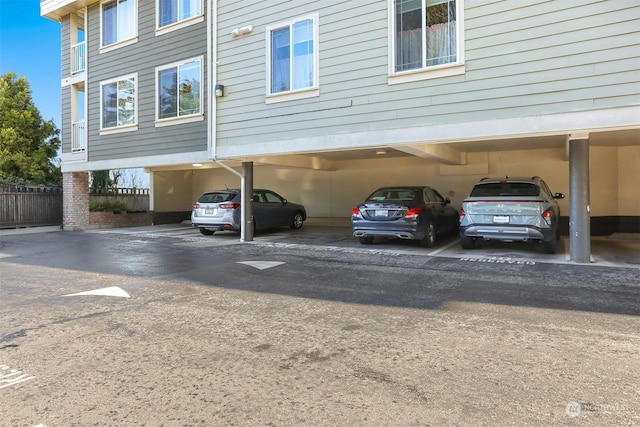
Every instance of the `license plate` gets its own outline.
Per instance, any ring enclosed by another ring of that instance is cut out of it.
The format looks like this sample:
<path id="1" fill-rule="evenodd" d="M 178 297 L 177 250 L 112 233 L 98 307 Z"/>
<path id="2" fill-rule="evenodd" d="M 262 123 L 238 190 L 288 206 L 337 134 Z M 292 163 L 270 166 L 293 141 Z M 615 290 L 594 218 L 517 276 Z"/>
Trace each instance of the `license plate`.
<path id="1" fill-rule="evenodd" d="M 493 218 L 493 222 L 495 223 L 504 224 L 508 224 L 509 222 L 509 216 L 494 216 Z"/>
<path id="2" fill-rule="evenodd" d="M 380 210 L 378 209 L 374 211 L 374 215 L 377 216 L 388 216 L 388 210 Z"/>
<path id="3" fill-rule="evenodd" d="M 214 215 L 216 212 L 216 210 L 214 209 L 205 209 L 204 214 L 207 215 Z"/>

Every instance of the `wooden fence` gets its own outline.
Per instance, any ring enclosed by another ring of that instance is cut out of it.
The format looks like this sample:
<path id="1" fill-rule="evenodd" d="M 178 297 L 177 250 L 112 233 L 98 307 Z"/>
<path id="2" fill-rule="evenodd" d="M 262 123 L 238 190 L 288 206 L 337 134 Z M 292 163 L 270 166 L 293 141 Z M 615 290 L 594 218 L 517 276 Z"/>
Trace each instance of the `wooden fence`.
<path id="1" fill-rule="evenodd" d="M 63 221 L 63 192 L 61 187 L 39 187 L 4 185 L 0 184 L 0 229 L 43 226 L 61 225 Z M 112 188 L 105 191 L 90 190 L 90 201 L 118 201 L 126 204 L 129 211 L 140 212 L 149 211 L 149 188 Z"/>
<path id="2" fill-rule="evenodd" d="M 12 228 L 42 226 L 61 225 L 63 217 L 63 193 L 61 187 L 37 187 L 4 185 L 0 185 L 0 228 Z"/>

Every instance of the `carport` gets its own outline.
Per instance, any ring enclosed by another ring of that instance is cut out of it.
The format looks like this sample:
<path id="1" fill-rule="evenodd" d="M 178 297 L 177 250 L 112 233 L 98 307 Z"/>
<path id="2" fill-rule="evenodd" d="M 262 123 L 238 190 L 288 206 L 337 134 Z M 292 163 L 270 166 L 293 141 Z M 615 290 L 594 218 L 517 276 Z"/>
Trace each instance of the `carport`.
<path id="1" fill-rule="evenodd" d="M 192 197 L 204 188 L 227 185 L 229 172 L 238 177 L 246 195 L 251 194 L 255 181 L 260 182 L 259 187 L 277 186 L 290 188 L 283 192 L 293 201 L 300 201 L 296 193 L 302 189 L 310 194 L 309 200 L 301 200 L 313 215 L 315 204 L 327 203 L 326 198 L 313 196 L 319 179 L 311 175 L 315 172 L 323 173 L 332 189 L 354 188 L 348 203 L 357 203 L 364 193 L 358 187 L 370 189 L 380 183 L 389 184 L 422 182 L 434 180 L 453 189 L 447 193 L 457 207 L 478 177 L 528 174 L 541 176 L 549 182 L 553 191 L 565 192 L 567 196 L 562 216 L 566 223 L 563 231 L 569 235 L 571 262 L 590 263 L 592 228 L 597 235 L 618 231 L 639 232 L 640 192 L 629 178 L 639 163 L 640 131 L 635 128 L 603 132 L 578 132 L 569 134 L 541 135 L 514 138 L 458 141 L 437 143 L 380 146 L 323 152 L 286 154 L 247 158 L 240 160 L 227 159 L 215 161 L 196 168 L 189 165 L 193 176 Z M 247 224 L 239 238 L 243 241 L 253 241 L 251 221 L 250 203 L 245 203 L 243 222 Z M 327 191 L 331 206 L 345 203 L 346 196 Z M 594 225 L 592 218 L 592 184 L 595 180 L 596 197 L 595 210 L 597 217 Z M 411 178 L 402 173 L 407 164 L 422 176 Z M 335 215 L 335 210 L 318 216 L 348 216 L 349 209 L 342 208 L 342 215 Z M 162 174 L 162 170 L 150 169 L 153 173 Z M 202 178 L 204 182 L 200 188 L 198 183 Z M 351 173 L 343 171 L 351 169 L 356 171 Z"/>

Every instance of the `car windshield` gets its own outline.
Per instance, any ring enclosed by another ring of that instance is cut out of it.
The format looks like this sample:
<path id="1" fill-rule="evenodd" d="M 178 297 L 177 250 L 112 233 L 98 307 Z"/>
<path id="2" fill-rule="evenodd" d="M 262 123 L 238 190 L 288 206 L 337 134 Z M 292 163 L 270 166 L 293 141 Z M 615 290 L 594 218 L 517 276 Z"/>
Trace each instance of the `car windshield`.
<path id="1" fill-rule="evenodd" d="M 415 199 L 415 189 L 402 189 L 386 188 L 384 189 L 379 189 L 369 196 L 367 200 L 377 201 L 400 200 L 407 201 L 411 201 Z"/>
<path id="2" fill-rule="evenodd" d="M 492 182 L 486 183 L 477 184 L 473 189 L 470 196 L 475 197 L 485 197 L 508 196 L 536 196 L 539 194 L 539 190 L 538 186 L 532 183 L 520 182 Z"/>
<path id="3" fill-rule="evenodd" d="M 200 203 L 219 203 L 229 201 L 235 197 L 235 193 L 229 192 L 214 192 L 210 193 L 206 193 L 202 195 L 198 201 Z"/>

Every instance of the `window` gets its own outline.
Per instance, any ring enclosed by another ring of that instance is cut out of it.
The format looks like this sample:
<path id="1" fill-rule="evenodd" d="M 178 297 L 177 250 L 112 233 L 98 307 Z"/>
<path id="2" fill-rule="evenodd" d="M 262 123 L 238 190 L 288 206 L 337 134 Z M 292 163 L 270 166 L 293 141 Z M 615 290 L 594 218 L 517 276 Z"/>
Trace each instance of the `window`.
<path id="1" fill-rule="evenodd" d="M 458 52 L 459 15 L 461 11 L 458 10 L 459 0 L 393 0 L 393 27 L 394 64 L 393 73 L 414 70 L 418 70 L 445 64 L 455 64 L 460 62 Z"/>
<path id="2" fill-rule="evenodd" d="M 202 0 L 158 0 L 158 27 L 160 28 L 201 15 Z"/>
<path id="3" fill-rule="evenodd" d="M 101 22 L 102 28 L 102 47 L 106 46 L 136 37 L 136 0 L 112 0 L 102 4 Z"/>
<path id="4" fill-rule="evenodd" d="M 299 90 L 315 88 L 317 85 L 316 81 L 317 69 L 317 18 L 313 17 L 296 21 L 292 23 L 278 26 L 268 29 L 269 53 L 269 94 L 280 94 Z"/>
<path id="5" fill-rule="evenodd" d="M 157 120 L 182 118 L 192 116 L 201 116 L 202 106 L 202 71 L 201 69 L 202 59 L 201 58 L 157 68 L 157 97 L 158 101 L 157 108 Z"/>
<path id="6" fill-rule="evenodd" d="M 101 129 L 114 129 L 131 126 L 137 124 L 137 118 L 136 75 L 132 75 L 101 83 Z"/>

